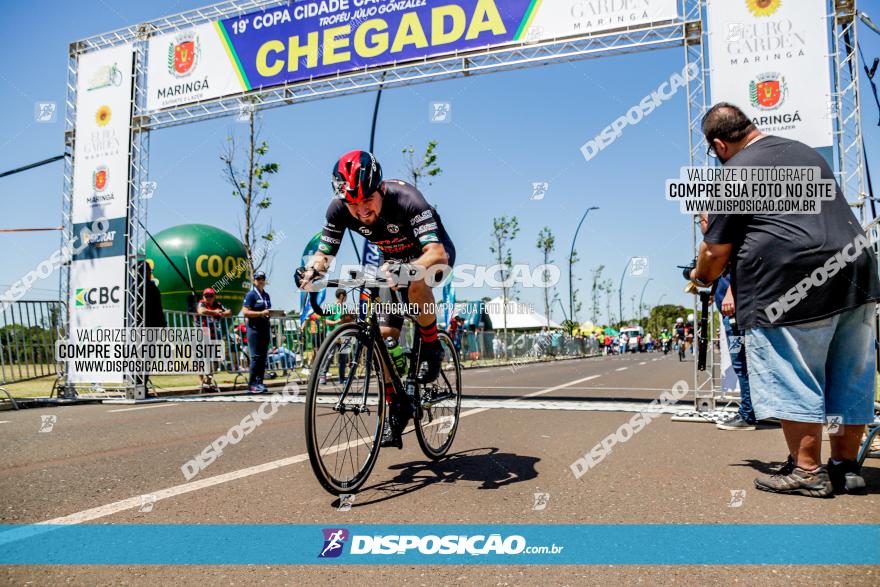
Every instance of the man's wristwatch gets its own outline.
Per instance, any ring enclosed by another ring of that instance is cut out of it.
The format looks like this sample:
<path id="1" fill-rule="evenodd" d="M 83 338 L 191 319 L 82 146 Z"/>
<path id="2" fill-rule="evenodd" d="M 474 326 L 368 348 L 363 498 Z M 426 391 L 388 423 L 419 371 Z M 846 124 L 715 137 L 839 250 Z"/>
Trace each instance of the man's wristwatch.
<path id="1" fill-rule="evenodd" d="M 696 277 L 695 273 L 695 269 L 694 269 L 691 276 L 691 281 L 697 286 L 701 288 L 707 288 L 711 287 L 712 284 L 703 282 Z"/>

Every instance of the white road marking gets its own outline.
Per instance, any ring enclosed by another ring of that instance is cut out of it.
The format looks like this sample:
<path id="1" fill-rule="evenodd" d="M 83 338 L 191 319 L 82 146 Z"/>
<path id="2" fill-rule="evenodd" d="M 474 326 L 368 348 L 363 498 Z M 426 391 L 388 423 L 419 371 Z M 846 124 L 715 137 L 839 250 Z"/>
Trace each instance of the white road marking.
<path id="1" fill-rule="evenodd" d="M 558 401 L 486 400 L 472 399 L 474 400 L 462 400 L 462 407 L 479 407 L 487 409 L 547 410 L 568 411 L 636 412 L 643 411 L 647 412 L 666 413 L 677 415 L 685 414 L 693 411 L 693 406 L 690 401 L 684 407 L 668 406 L 651 406 L 646 402 L 630 402 Z"/>
<path id="2" fill-rule="evenodd" d="M 562 389 L 600 377 L 602 375 L 593 375 L 556 386 L 551 387 L 546 389 L 522 396 L 519 398 L 511 398 L 511 400 L 504 400 L 506 403 L 518 399 L 533 397 L 550 393 L 559 389 Z M 461 418 L 467 415 L 472 415 L 486 411 L 491 408 L 475 408 L 477 409 L 470 410 L 461 414 Z"/>
<path id="3" fill-rule="evenodd" d="M 623 371 L 628 369 L 628 367 L 623 367 L 615 369 L 615 371 Z"/>
<path id="4" fill-rule="evenodd" d="M 167 407 L 180 405 L 176 403 L 161 403 L 163 404 L 158 404 L 128 408 L 108 410 L 107 414 L 108 413 L 116 413 L 133 411 L 138 410 L 150 409 Z"/>
<path id="5" fill-rule="evenodd" d="M 537 386 L 520 387 L 502 386 L 475 386 L 471 387 L 463 387 L 463 391 L 467 392 L 471 391 L 492 390 L 521 389 L 543 389 L 543 387 Z M 584 390 L 586 391 L 598 389 L 618 389 L 623 390 L 627 389 L 638 390 L 654 390 L 661 391 L 670 389 L 668 388 L 636 388 L 614 387 L 575 386 L 566 388 L 566 389 L 573 390 Z"/>
<path id="6" fill-rule="evenodd" d="M 0 421 L 0 424 L 10 423 L 12 421 Z"/>
<path id="7" fill-rule="evenodd" d="M 643 361 L 639 363 L 640 367 L 642 365 L 646 365 L 647 363 L 647 361 Z"/>
<path id="8" fill-rule="evenodd" d="M 38 525 L 69 525 L 85 523 L 141 506 L 143 497 L 151 494 L 156 501 L 188 493 L 299 463 L 308 460 L 308 452 L 298 455 L 190 482 L 141 495 L 38 523 Z M 535 397 L 594 379 L 601 375 L 594 375 L 548 388 L 517 398 L 496 403 L 513 406 L 512 402 L 528 397 Z M 16 530 L 0 533 L 0 545 L 32 535 L 35 529 L 23 532 Z M 337 445 L 326 450 L 336 452 L 355 443 L 362 442 L 366 439 L 361 439 Z M 461 413 L 461 418 L 487 411 L 490 407 L 480 407 Z M 46 531 L 54 529 L 50 527 Z"/>
<path id="9" fill-rule="evenodd" d="M 177 403 L 260 403 L 269 401 L 270 397 L 262 396 L 240 396 L 238 397 L 190 397 L 170 398 L 166 401 Z M 669 387 L 659 388 L 607 386 L 566 386 L 567 390 L 594 391 L 610 390 L 615 391 L 667 391 Z M 527 387 L 510 387 L 498 386 L 492 387 L 483 387 L 463 388 L 467 391 L 502 389 L 538 389 L 542 390 L 539 394 L 547 393 L 546 388 L 533 386 Z M 280 405 L 305 403 L 305 398 L 301 396 L 280 401 Z M 507 398 L 493 398 L 493 400 L 504 402 L 531 397 L 532 393 L 525 396 L 511 396 Z M 332 403 L 336 400 L 330 396 L 322 396 L 318 398 L 318 403 Z M 463 405 L 470 401 L 484 398 L 463 399 Z M 375 405 L 375 399 L 370 398 L 368 404 Z"/>
<path id="10" fill-rule="evenodd" d="M 606 390 L 629 391 L 667 391 L 671 388 L 666 387 L 662 388 L 654 388 L 632 387 L 619 387 L 615 386 L 609 387 L 600 387 L 582 387 L 572 388 L 570 389 L 585 390 Z"/>

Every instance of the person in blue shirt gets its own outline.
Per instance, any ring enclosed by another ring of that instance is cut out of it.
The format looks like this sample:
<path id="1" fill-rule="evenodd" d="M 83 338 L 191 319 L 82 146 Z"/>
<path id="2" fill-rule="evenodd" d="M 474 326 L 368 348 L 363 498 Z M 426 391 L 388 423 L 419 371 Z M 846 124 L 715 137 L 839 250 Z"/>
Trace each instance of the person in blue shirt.
<path id="1" fill-rule="evenodd" d="M 727 420 L 717 423 L 718 428 L 724 430 L 755 430 L 757 423 L 751 400 L 745 344 L 745 333 L 738 328 L 734 319 L 735 307 L 734 296 L 730 284 L 730 274 L 726 273 L 720 277 L 716 285 L 715 294 L 715 303 L 717 308 L 722 315 L 722 320 L 725 331 L 733 369 L 739 381 L 741 399 L 738 413 Z"/>
<path id="2" fill-rule="evenodd" d="M 253 393 L 265 393 L 268 389 L 263 383 L 270 340 L 270 316 L 271 300 L 269 294 L 265 290 L 266 275 L 262 270 L 254 273 L 253 288 L 245 295 L 243 313 L 247 321 L 247 341 L 250 353 L 249 384 L 249 390 Z"/>

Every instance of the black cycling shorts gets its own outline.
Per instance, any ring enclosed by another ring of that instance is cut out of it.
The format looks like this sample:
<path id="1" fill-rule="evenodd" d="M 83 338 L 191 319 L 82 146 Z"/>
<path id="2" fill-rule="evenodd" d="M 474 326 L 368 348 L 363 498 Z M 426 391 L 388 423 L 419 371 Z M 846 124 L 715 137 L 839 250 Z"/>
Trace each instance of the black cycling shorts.
<path id="1" fill-rule="evenodd" d="M 399 330 L 403 328 L 404 318 L 402 315 L 396 313 L 378 312 L 377 317 L 379 325 Z M 444 241 L 443 244 L 449 260 L 447 264 L 450 268 L 454 267 L 456 253 L 455 248 L 451 241 Z M 382 304 L 396 302 L 395 297 L 390 289 L 383 287 L 380 291 L 380 300 Z M 396 260 L 402 263 L 411 263 L 419 257 L 397 258 L 389 257 L 390 260 Z"/>

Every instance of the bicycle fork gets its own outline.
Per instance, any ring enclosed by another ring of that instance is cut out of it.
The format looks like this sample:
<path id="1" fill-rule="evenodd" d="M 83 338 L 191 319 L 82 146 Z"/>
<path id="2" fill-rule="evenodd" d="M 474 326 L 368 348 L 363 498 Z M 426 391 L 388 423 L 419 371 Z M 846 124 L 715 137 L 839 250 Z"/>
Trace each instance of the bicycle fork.
<path id="1" fill-rule="evenodd" d="M 358 341 L 353 353 L 350 354 L 352 358 L 347 366 L 348 370 L 348 376 L 346 377 L 342 392 L 334 407 L 334 411 L 338 413 L 344 413 L 349 410 L 358 415 L 363 413 L 369 415 L 369 408 L 367 400 L 369 390 L 365 387 L 359 404 L 347 409 L 345 402 L 351 389 L 351 385 L 357 374 L 357 366 L 361 355 L 366 345 L 367 351 L 365 370 L 365 380 L 369 381 L 372 368 L 372 345 L 364 343 L 370 339 L 360 332 L 357 337 Z"/>

